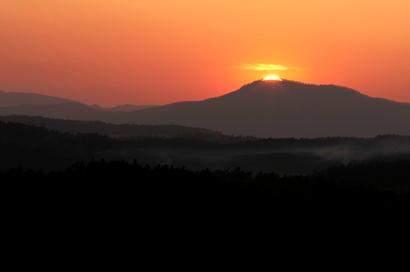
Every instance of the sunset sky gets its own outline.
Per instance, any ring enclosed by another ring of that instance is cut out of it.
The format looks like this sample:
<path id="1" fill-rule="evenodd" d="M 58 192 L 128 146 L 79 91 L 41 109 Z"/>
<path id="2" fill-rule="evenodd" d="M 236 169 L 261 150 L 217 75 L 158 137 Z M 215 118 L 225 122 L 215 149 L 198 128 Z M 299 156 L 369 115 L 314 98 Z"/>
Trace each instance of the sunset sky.
<path id="1" fill-rule="evenodd" d="M 109 105 L 132 103 L 137 104 L 160 104 L 184 100 L 194 100 L 217 96 L 236 89 L 244 84 L 271 74 L 294 80 L 315 83 L 330 83 L 352 87 L 369 95 L 410 102 L 410 1 L 394 0 L 200 0 L 0 0 L 0 90 L 34 92 L 70 98 L 92 104 Z"/>

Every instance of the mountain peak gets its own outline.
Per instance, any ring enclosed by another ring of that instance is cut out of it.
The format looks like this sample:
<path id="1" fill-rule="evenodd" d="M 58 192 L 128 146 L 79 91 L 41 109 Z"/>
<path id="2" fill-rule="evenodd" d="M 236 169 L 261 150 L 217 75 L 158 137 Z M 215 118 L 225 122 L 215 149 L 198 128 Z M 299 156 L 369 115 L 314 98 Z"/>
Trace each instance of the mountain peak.
<path id="1" fill-rule="evenodd" d="M 260 79 L 262 80 L 257 80 L 247 84 L 242 87 L 269 87 L 273 88 L 282 87 L 304 87 L 308 86 L 313 87 L 327 87 L 332 86 L 334 87 L 345 88 L 340 86 L 335 85 L 317 84 L 306 83 L 292 80 L 285 79 L 279 80 L 266 80 Z"/>
<path id="2" fill-rule="evenodd" d="M 310 94 L 326 94 L 353 95 L 360 96 L 364 97 L 365 95 L 353 89 L 335 85 L 315 84 L 311 84 L 285 79 L 280 80 L 258 80 L 245 85 L 235 92 L 230 94 L 261 94 L 284 93 L 291 93 L 295 94 L 299 93 Z"/>
<path id="3" fill-rule="evenodd" d="M 281 79 L 283 80 L 257 80 L 247 84 L 241 87 L 240 89 L 257 89 L 261 88 L 278 89 L 288 89 L 312 87 L 316 87 L 333 86 L 338 87 L 340 86 L 330 85 L 322 85 L 310 84 L 291 80 L 285 79 Z"/>

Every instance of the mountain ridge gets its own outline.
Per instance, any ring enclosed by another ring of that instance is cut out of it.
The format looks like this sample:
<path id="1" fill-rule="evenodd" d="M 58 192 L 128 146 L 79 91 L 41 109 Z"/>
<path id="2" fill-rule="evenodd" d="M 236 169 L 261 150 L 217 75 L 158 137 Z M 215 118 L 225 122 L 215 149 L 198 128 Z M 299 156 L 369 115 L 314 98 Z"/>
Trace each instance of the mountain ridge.
<path id="1" fill-rule="evenodd" d="M 259 80 L 245 85 L 235 91 L 220 96 L 199 101 L 186 101 L 132 111 L 112 111 L 90 106 L 83 104 L 61 104 L 20 106 L 13 108 L 0 108 L 0 115 L 26 115 L 75 120 L 101 121 L 120 124 L 159 125 L 176 125 L 188 127 L 197 127 L 221 132 L 228 135 L 243 136 L 285 138 L 289 137 L 304 138 L 329 137 L 371 137 L 384 134 L 410 135 L 410 104 L 392 101 L 387 99 L 370 97 L 353 89 L 330 84 L 324 85 L 302 83 L 285 79 L 281 81 L 263 81 Z"/>
<path id="2" fill-rule="evenodd" d="M 226 134 L 262 137 L 317 137 L 348 136 L 367 137 L 382 134 L 410 134 L 409 123 L 405 120 L 410 120 L 410 103 L 399 103 L 389 100 L 370 97 L 350 88 L 341 87 L 336 85 L 322 85 L 308 84 L 285 80 L 276 82 L 264 81 L 256 81 L 246 85 L 235 91 L 221 96 L 200 101 L 193 101 L 176 103 L 155 108 L 138 111 L 127 116 L 127 122 L 131 122 L 151 124 L 175 124 L 200 127 L 220 131 Z"/>
<path id="3" fill-rule="evenodd" d="M 81 104 L 83 103 L 69 99 L 51 96 L 36 93 L 32 92 L 11 92 L 0 90 L 0 107 L 9 107 L 21 105 L 41 105 L 69 103 L 76 103 Z"/>
<path id="4" fill-rule="evenodd" d="M 47 128 L 49 130 L 75 134 L 100 134 L 116 138 L 139 137 L 162 138 L 187 137 L 203 137 L 207 138 L 214 137 L 222 137 L 223 135 L 219 132 L 198 128 L 194 128 L 179 126 L 171 126 L 173 125 L 163 126 L 137 125 L 125 124 L 111 124 L 100 121 L 86 121 L 72 120 L 54 119 L 42 117 L 22 116 L 15 115 L 13 116 L 0 116 L 0 122 L 9 123 L 16 123 L 30 126 Z"/>

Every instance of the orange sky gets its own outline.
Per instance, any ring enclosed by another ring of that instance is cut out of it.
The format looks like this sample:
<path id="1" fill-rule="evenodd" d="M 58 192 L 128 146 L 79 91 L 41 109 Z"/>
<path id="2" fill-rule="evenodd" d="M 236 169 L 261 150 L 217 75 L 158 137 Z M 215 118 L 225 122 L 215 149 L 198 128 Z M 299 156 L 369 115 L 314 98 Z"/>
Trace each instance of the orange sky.
<path id="1" fill-rule="evenodd" d="M 352 87 L 370 95 L 410 102 L 410 1 L 398 0 L 280 0 L 38 0 L 0 0 L 0 89 L 11 91 L 30 91 L 76 99 L 89 103 L 108 105 L 129 103 L 140 104 L 153 104 L 212 97 L 234 90 L 246 83 L 273 73 L 289 79 L 317 83 L 333 83 Z M 254 71 L 258 64 L 263 64 L 288 67 L 279 71 Z"/>

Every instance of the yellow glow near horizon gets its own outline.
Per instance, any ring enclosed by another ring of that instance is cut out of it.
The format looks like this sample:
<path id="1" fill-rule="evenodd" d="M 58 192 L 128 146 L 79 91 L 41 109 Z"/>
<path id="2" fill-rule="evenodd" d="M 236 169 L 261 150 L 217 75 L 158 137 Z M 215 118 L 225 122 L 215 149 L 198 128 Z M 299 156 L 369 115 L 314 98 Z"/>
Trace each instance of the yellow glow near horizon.
<path id="1" fill-rule="evenodd" d="M 266 81 L 282 81 L 282 79 L 277 75 L 267 75 L 269 76 L 265 76 L 263 80 Z"/>
<path id="2" fill-rule="evenodd" d="M 97 104 L 110 107 L 120 104 L 165 104 L 188 100 L 200 100 L 218 96 L 271 74 L 294 81 L 343 85 L 359 90 L 369 95 L 410 102 L 410 77 L 402 76 L 409 72 L 410 48 L 410 1 L 400 0 L 314 0 L 310 1 L 294 0 L 285 1 L 263 0 L 256 1 L 240 0 L 36 0 L 0 0 L 0 89 L 10 91 L 37 91 L 47 95 L 68 98 L 90 104 Z M 272 12 L 276 9 L 275 17 L 272 21 Z M 274 84 L 282 81 L 265 81 Z"/>
<path id="3" fill-rule="evenodd" d="M 289 70 L 289 68 L 283 65 L 277 64 L 264 64 L 258 63 L 260 64 L 254 64 L 246 65 L 242 68 L 246 70 L 259 71 L 285 71 Z"/>

